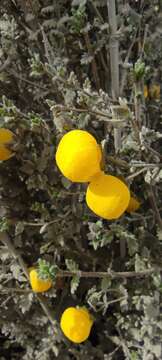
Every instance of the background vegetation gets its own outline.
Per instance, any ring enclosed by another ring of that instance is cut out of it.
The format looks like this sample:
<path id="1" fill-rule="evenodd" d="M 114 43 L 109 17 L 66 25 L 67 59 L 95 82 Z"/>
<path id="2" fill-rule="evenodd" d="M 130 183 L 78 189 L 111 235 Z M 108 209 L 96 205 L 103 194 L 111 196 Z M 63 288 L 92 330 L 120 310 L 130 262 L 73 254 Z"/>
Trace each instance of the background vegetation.
<path id="1" fill-rule="evenodd" d="M 162 359 L 162 319 L 161 315 L 162 297 L 161 259 L 162 255 L 162 221 L 159 213 L 162 208 L 160 181 L 162 177 L 160 146 L 161 107 L 160 81 L 162 69 L 162 1 L 148 0 L 120 0 L 116 1 L 92 0 L 0 0 L 0 126 L 10 128 L 16 135 L 15 156 L 9 160 L 0 164 L 0 315 L 0 359 L 45 360 L 117 359 L 146 360 Z M 93 134 L 103 147 L 106 171 L 122 178 L 130 185 L 131 191 L 139 197 L 142 205 L 137 213 L 126 214 L 116 221 L 107 221 L 97 218 L 85 205 L 85 186 L 71 183 L 62 177 L 56 166 L 54 157 L 58 141 L 65 132 L 73 128 L 86 129 Z M 76 271 L 122 273 L 118 276 L 81 278 L 77 276 L 60 281 L 45 295 L 37 296 L 32 293 L 27 278 L 27 268 L 36 263 L 39 258 L 55 263 L 62 269 Z M 85 304 L 96 319 L 88 341 L 80 345 L 72 344 L 62 336 L 59 326 L 60 315 L 67 306 Z"/>

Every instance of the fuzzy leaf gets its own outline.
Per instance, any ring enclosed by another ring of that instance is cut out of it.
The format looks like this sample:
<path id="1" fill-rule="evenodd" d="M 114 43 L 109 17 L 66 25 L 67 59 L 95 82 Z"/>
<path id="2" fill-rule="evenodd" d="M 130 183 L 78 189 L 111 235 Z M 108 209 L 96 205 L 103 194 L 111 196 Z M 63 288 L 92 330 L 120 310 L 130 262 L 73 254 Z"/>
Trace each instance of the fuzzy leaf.
<path id="1" fill-rule="evenodd" d="M 80 281 L 80 277 L 76 275 L 77 276 L 73 276 L 73 277 L 70 284 L 71 288 L 71 294 L 74 294 L 76 291 L 79 285 Z"/>

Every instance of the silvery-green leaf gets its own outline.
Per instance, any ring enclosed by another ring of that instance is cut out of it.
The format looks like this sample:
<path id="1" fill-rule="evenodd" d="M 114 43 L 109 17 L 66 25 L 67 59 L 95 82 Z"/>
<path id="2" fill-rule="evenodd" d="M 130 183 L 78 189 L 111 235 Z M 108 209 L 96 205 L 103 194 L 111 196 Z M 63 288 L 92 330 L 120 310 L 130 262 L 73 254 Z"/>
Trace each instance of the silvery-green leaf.
<path id="1" fill-rule="evenodd" d="M 80 281 L 80 277 L 76 275 L 77 276 L 73 276 L 73 277 L 70 284 L 71 286 L 71 294 L 74 294 L 76 291 L 79 285 Z"/>

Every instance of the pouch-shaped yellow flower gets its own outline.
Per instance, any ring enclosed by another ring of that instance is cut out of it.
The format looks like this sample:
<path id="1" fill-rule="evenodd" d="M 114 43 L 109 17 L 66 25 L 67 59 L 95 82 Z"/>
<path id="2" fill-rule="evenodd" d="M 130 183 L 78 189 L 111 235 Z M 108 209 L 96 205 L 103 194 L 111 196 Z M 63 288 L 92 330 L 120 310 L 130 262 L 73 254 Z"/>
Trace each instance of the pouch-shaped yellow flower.
<path id="1" fill-rule="evenodd" d="M 106 175 L 103 172 L 98 175 L 94 177 L 88 186 L 86 194 L 86 201 L 89 208 L 97 215 L 108 220 L 115 219 L 119 218 L 124 212 L 128 206 L 130 198 L 130 192 L 126 184 L 116 177 L 110 175 Z"/>
<path id="2" fill-rule="evenodd" d="M 88 310 L 86 308 L 82 308 L 68 307 L 63 313 L 61 317 L 60 325 L 63 332 L 66 337 L 70 340 L 75 343 L 80 343 L 84 341 L 88 338 L 93 324 L 93 320 L 90 315 Z"/>
<path id="3" fill-rule="evenodd" d="M 10 144 L 13 141 L 14 135 L 10 130 L 4 128 L 0 128 L 0 161 L 2 161 L 7 160 L 13 156 L 13 153 L 8 149 L 6 145 Z"/>
<path id="4" fill-rule="evenodd" d="M 44 292 L 48 290 L 52 287 L 52 283 L 51 279 L 41 279 L 39 278 L 37 269 L 33 268 L 32 267 L 30 271 L 29 269 L 29 278 L 31 286 L 33 291 L 38 293 L 40 292 Z"/>
<path id="5" fill-rule="evenodd" d="M 58 146 L 56 153 L 56 162 L 62 174 L 70 180 L 74 182 L 89 182 L 92 178 L 95 175 L 101 171 L 100 166 L 102 155 L 101 149 L 96 140 L 89 132 L 82 130 L 72 130 L 65 134 L 61 140 Z"/>

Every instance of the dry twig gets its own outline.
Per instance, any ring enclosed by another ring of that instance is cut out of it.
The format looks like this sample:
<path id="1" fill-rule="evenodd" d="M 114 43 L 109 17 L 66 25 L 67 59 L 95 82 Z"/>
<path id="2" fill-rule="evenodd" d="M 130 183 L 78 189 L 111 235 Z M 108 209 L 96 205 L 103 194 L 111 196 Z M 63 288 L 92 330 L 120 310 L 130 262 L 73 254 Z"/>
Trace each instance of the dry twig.
<path id="1" fill-rule="evenodd" d="M 111 75 L 112 95 L 113 99 L 117 99 L 119 96 L 119 44 L 117 36 L 117 23 L 116 8 L 116 4 L 115 0 L 107 0 L 108 13 L 108 17 L 110 26 L 111 33 L 110 42 L 110 55 Z M 121 129 L 114 129 L 114 136 L 115 148 L 116 152 L 118 152 L 121 146 Z"/>
<path id="2" fill-rule="evenodd" d="M 118 99 L 119 95 L 119 44 L 117 36 L 117 26 L 116 5 L 116 1 L 114 0 L 107 0 L 108 13 L 108 17 L 109 21 L 111 34 L 110 41 L 110 54 L 111 76 L 112 96 L 114 99 Z M 117 128 L 114 128 L 114 137 L 115 149 L 116 153 L 118 152 L 121 147 L 121 129 Z M 120 253 L 122 258 L 125 256 L 126 252 L 126 244 L 124 239 L 120 239 Z"/>

